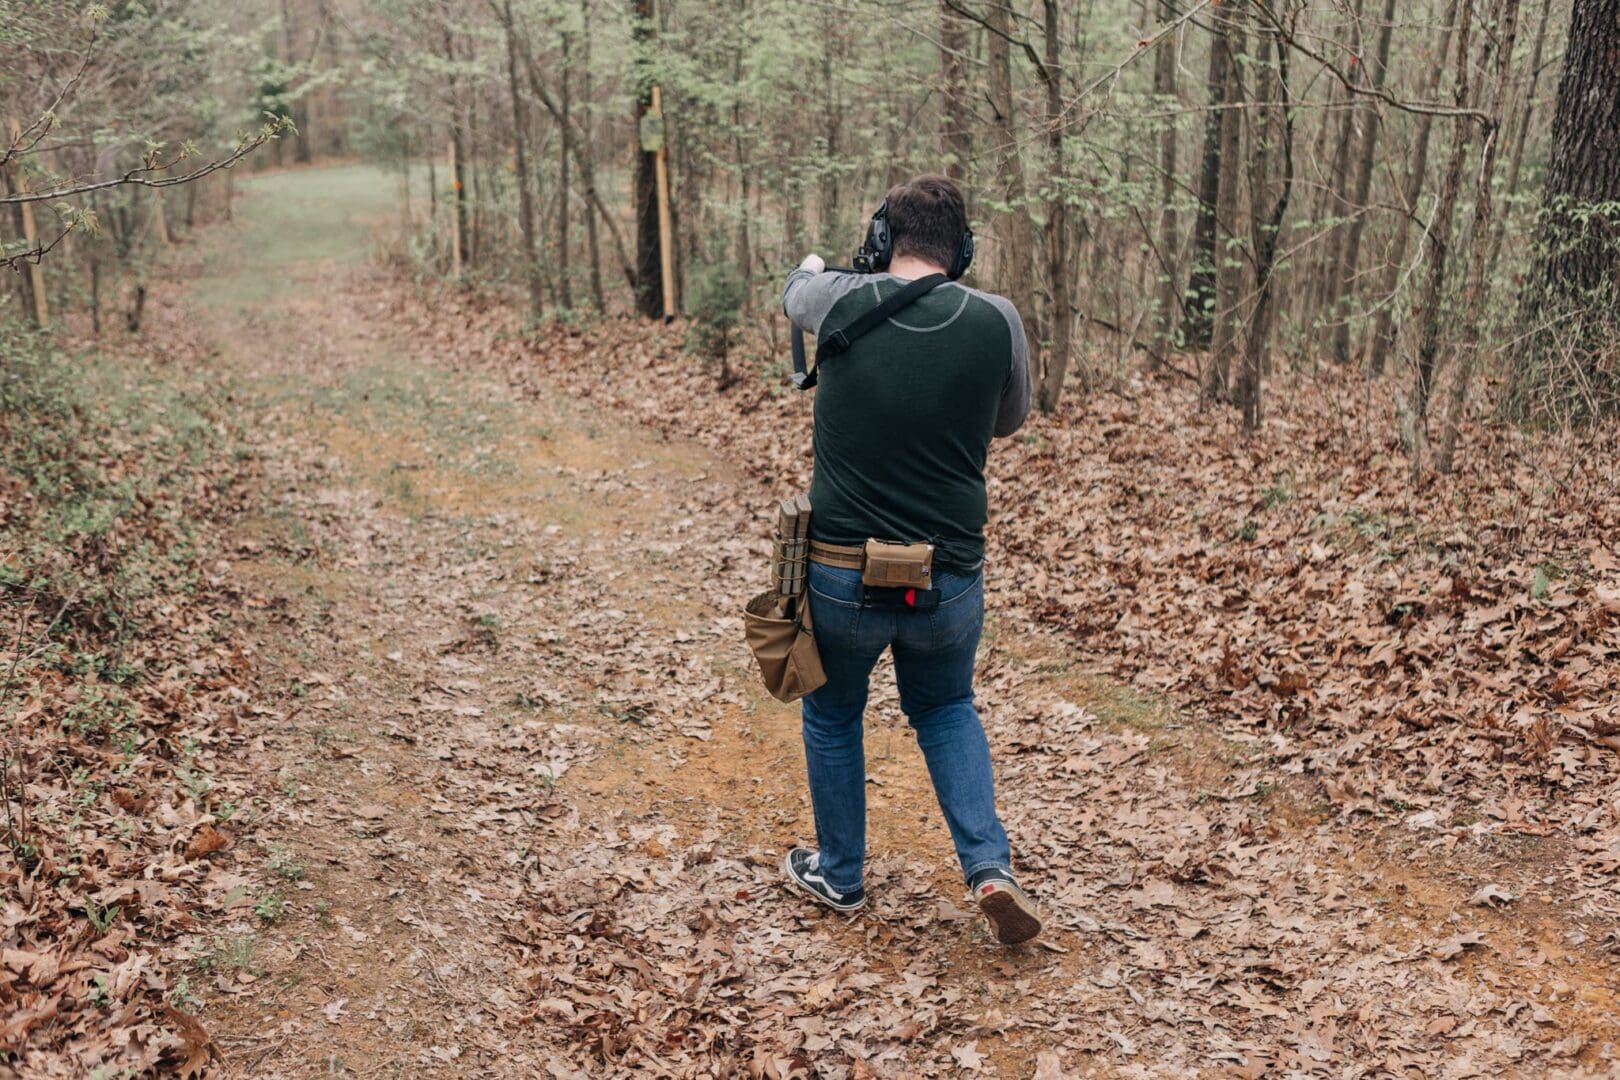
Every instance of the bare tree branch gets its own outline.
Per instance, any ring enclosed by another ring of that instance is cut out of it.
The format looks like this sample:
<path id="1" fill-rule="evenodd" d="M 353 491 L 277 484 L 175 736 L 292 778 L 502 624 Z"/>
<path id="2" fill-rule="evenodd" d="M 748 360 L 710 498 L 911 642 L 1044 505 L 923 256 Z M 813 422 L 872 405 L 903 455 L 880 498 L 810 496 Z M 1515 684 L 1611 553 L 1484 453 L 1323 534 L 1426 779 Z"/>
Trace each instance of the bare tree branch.
<path id="1" fill-rule="evenodd" d="M 73 183 L 42 192 L 24 192 L 0 197 L 0 205 L 16 205 L 68 198 L 121 186 L 133 186 L 160 189 L 193 182 L 221 169 L 228 168 L 262 145 L 294 130 L 291 121 L 285 118 L 278 118 L 272 123 L 267 123 L 255 136 L 240 141 L 231 153 L 183 176 L 152 178 L 149 174 L 164 171 L 188 157 L 184 152 L 167 161 L 158 160 L 154 154 L 149 154 L 141 166 L 115 178 L 91 183 Z"/>
<path id="2" fill-rule="evenodd" d="M 1383 87 L 1367 86 L 1347 73 L 1318 51 L 1303 44 L 1291 28 L 1284 25 L 1265 0 L 1254 0 L 1254 7 L 1289 47 L 1314 61 L 1335 78 L 1352 94 L 1373 98 L 1399 110 L 1414 114 L 1425 114 L 1472 119 L 1482 123 L 1488 120 L 1487 116 L 1477 109 L 1426 102 L 1405 102 Z"/>

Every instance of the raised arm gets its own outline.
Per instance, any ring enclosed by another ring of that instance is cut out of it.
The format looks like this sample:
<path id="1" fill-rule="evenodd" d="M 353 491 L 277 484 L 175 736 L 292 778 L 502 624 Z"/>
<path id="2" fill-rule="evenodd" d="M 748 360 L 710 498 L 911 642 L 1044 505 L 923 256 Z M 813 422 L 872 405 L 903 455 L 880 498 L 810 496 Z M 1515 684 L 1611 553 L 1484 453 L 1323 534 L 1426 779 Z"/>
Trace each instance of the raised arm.
<path id="1" fill-rule="evenodd" d="M 811 254 L 788 275 L 783 294 L 783 311 L 793 323 L 819 339 L 819 334 L 822 324 L 837 301 L 862 284 L 862 276 L 848 273 L 826 272 L 821 257 Z"/>
<path id="2" fill-rule="evenodd" d="M 998 296 L 990 296 L 990 300 L 1007 321 L 1010 334 L 1009 372 L 999 404 L 993 433 L 995 437 L 1007 437 L 1019 430 L 1027 417 L 1031 402 L 1031 384 L 1027 338 L 1017 310 L 1008 299 Z"/>

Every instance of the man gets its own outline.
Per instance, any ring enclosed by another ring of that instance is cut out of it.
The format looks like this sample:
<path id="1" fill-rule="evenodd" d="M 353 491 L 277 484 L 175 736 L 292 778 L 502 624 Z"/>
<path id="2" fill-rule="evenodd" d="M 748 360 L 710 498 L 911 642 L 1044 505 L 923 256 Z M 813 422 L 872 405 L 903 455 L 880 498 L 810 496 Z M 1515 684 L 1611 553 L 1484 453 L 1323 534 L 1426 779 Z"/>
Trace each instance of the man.
<path id="1" fill-rule="evenodd" d="M 1024 423 L 1030 400 L 1027 345 L 1020 319 L 1011 302 L 952 282 L 937 286 L 822 364 L 816 391 L 809 583 L 814 631 L 828 682 L 803 700 L 803 734 L 819 849 L 793 848 L 784 862 L 789 881 L 819 902 L 843 912 L 864 906 L 865 776 L 862 724 L 870 673 L 884 649 L 892 649 L 902 708 L 914 728 L 970 890 L 997 940 L 1008 945 L 1030 940 L 1042 929 L 1034 905 L 1012 877 L 1008 839 L 995 810 L 990 752 L 973 700 L 973 668 L 983 620 L 983 530 L 988 510 L 984 470 L 990 439 L 1012 435 Z M 814 254 L 789 275 L 784 292 L 784 311 L 794 323 L 822 341 L 913 279 L 964 268 L 968 227 L 961 192 L 944 176 L 920 176 L 889 191 L 886 206 L 891 252 L 885 273 L 829 273 Z M 916 594 L 864 586 L 857 548 L 869 539 L 934 545 L 931 610 L 914 608 Z"/>

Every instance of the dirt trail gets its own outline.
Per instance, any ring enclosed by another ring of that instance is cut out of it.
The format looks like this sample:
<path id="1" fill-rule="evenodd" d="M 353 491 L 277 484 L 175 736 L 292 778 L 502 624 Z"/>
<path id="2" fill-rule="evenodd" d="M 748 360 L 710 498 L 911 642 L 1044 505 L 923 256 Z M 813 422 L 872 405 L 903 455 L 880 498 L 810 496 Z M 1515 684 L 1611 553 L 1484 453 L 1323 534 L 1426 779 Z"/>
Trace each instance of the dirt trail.
<path id="1" fill-rule="evenodd" d="M 259 931 L 212 990 L 204 1017 L 232 1076 L 432 1076 L 937 1075 L 1612 1075 L 1616 978 L 1594 913 L 1569 912 L 1538 891 L 1535 853 L 1459 854 L 1453 874 L 1419 871 L 1404 850 L 1429 838 L 1347 834 L 1300 789 L 1263 778 L 1264 745 L 1234 745 L 1076 669 L 1060 643 L 990 626 L 982 695 L 1016 856 L 1044 900 L 1053 926 L 1045 948 L 996 950 L 971 918 L 921 762 L 890 693 L 879 695 L 869 725 L 872 909 L 853 921 L 812 910 L 777 887 L 777 859 L 788 842 L 812 838 L 795 714 L 755 690 L 733 611 L 762 575 L 750 503 L 762 497 L 724 462 L 555 395 L 525 400 L 494 371 L 454 371 L 390 325 L 390 309 L 411 298 L 360 264 L 370 222 L 385 220 L 393 191 L 378 173 L 354 168 L 284 173 L 251 182 L 239 230 L 220 232 L 188 300 L 213 328 L 267 474 L 264 516 L 241 524 L 231 571 L 251 585 L 261 728 L 244 768 L 259 776 L 266 813 L 255 852 L 283 882 L 288 911 Z M 1503 912 L 1468 900 L 1491 874 L 1524 900 Z"/>

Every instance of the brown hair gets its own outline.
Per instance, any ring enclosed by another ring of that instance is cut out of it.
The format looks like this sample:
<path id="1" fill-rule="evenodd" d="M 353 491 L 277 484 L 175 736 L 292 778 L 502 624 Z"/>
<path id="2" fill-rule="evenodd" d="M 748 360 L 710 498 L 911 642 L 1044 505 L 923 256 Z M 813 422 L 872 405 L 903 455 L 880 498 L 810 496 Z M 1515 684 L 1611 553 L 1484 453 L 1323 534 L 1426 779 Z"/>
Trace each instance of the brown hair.
<path id="1" fill-rule="evenodd" d="M 961 191 L 953 181 L 941 175 L 925 173 L 893 188 L 887 194 L 888 212 L 894 255 L 910 255 L 927 260 L 948 269 L 953 265 L 967 224 L 965 204 Z"/>

